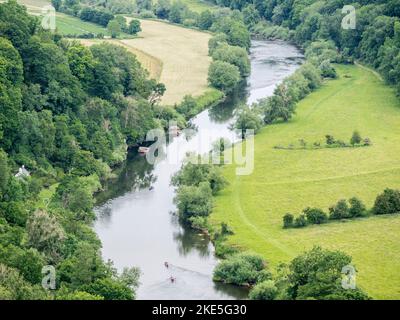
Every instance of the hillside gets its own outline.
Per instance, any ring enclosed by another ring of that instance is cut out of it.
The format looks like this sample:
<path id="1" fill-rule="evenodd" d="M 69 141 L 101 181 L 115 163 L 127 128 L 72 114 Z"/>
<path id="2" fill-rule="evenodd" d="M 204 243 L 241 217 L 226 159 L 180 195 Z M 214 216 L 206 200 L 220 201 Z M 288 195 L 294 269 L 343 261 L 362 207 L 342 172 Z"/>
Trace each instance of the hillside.
<path id="1" fill-rule="evenodd" d="M 208 41 L 211 36 L 210 34 L 177 26 L 163 22 L 150 20 L 140 20 L 142 29 L 137 39 L 110 40 L 114 43 L 122 45 L 134 54 L 135 54 L 144 67 L 147 68 L 152 76 L 159 76 L 159 81 L 165 84 L 167 89 L 162 99 L 162 104 L 172 104 L 179 103 L 185 95 L 189 94 L 195 96 L 201 95 L 208 89 L 207 80 L 207 74 L 211 59 L 208 55 Z M 83 40 L 83 44 L 90 45 L 99 41 L 98 40 Z"/>

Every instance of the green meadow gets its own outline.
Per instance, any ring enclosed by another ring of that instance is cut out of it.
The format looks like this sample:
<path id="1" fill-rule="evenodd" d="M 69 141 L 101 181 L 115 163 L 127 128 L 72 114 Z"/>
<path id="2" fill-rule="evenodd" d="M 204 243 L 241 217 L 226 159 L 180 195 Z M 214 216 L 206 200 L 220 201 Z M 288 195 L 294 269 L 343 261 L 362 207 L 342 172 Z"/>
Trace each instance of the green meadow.
<path id="1" fill-rule="evenodd" d="M 255 137 L 255 171 L 249 176 L 236 176 L 234 165 L 226 165 L 223 172 L 231 184 L 216 197 L 215 207 L 211 217 L 211 223 L 227 222 L 235 233 L 227 239 L 229 244 L 262 254 L 273 268 L 280 262 L 287 262 L 302 252 L 318 245 L 328 249 L 339 249 L 351 255 L 357 271 L 357 284 L 375 299 L 400 299 L 400 214 L 381 216 L 310 226 L 300 229 L 282 229 L 282 216 L 288 212 L 298 215 L 306 206 L 319 207 L 326 210 L 340 199 L 347 199 L 357 195 L 370 209 L 377 194 L 388 188 L 400 188 L 400 103 L 393 90 L 370 71 L 355 65 L 337 65 L 339 78 L 325 83 L 322 88 L 313 93 L 298 104 L 296 114 L 291 121 L 267 126 Z M 298 139 L 304 139 L 309 145 L 319 140 L 323 145 L 326 133 L 348 142 L 354 130 L 358 130 L 363 137 L 369 137 L 373 143 L 371 147 L 304 150 L 283 150 L 273 149 L 277 145 L 298 144 Z"/>
<path id="2" fill-rule="evenodd" d="M 76 17 L 71 16 L 61 13 L 56 13 L 56 24 L 58 32 L 62 34 L 77 34 L 79 35 L 87 33 L 92 33 L 97 34 L 101 33 L 107 36 L 109 33 L 107 29 L 97 24 L 92 23 L 83 21 Z"/>
<path id="3" fill-rule="evenodd" d="M 212 10 L 218 8 L 218 6 L 217 6 L 212 3 L 205 0 L 182 0 L 182 2 L 186 4 L 190 10 L 196 12 L 200 13 L 203 11 L 208 10 Z"/>

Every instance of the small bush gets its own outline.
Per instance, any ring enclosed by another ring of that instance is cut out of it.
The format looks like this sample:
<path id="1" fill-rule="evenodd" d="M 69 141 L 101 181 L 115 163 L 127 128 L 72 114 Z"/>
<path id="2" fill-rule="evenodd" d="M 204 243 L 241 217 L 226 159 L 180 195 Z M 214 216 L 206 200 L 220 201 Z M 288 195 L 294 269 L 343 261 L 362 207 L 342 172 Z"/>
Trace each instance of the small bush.
<path id="1" fill-rule="evenodd" d="M 278 293 L 278 289 L 275 284 L 273 280 L 268 280 L 258 284 L 250 291 L 249 295 L 249 299 L 254 300 L 273 300 L 277 297 Z"/>
<path id="2" fill-rule="evenodd" d="M 325 223 L 328 219 L 327 214 L 320 209 L 316 208 L 306 208 L 303 212 L 307 218 L 307 222 L 310 224 L 320 224 Z"/>
<path id="3" fill-rule="evenodd" d="M 363 139 L 363 145 L 366 146 L 371 146 L 372 144 L 371 140 L 367 137 Z"/>
<path id="4" fill-rule="evenodd" d="M 241 254 L 236 254 L 221 262 L 217 266 L 214 270 L 213 279 L 216 281 L 221 281 L 221 282 L 239 285 L 252 285 L 258 283 L 256 282 L 267 280 L 266 278 L 271 277 L 270 273 L 265 269 L 265 264 L 263 260 L 260 256 L 254 254 L 248 253 L 239 253 Z"/>
<path id="5" fill-rule="evenodd" d="M 221 235 L 233 235 L 234 233 L 230 226 L 227 223 L 223 222 L 221 224 Z"/>
<path id="6" fill-rule="evenodd" d="M 346 200 L 342 199 L 341 201 L 340 199 L 336 205 L 329 208 L 330 214 L 329 218 L 333 220 L 348 218 L 349 216 L 349 208 L 347 203 Z"/>
<path id="7" fill-rule="evenodd" d="M 284 215 L 283 220 L 283 227 L 285 228 L 289 228 L 293 227 L 294 221 L 294 216 L 292 214 L 288 213 Z"/>
<path id="8" fill-rule="evenodd" d="M 362 140 L 360 133 L 358 131 L 354 131 L 350 140 L 351 145 L 353 145 L 353 146 L 357 144 L 360 144 Z"/>
<path id="9" fill-rule="evenodd" d="M 389 189 L 385 189 L 383 193 L 377 196 L 374 206 L 372 210 L 374 214 L 388 214 L 400 212 L 400 191 L 398 190 Z"/>
<path id="10" fill-rule="evenodd" d="M 355 197 L 354 197 L 349 200 L 350 205 L 349 214 L 350 217 L 360 217 L 365 216 L 367 211 L 365 206 L 362 202 L 362 201 Z"/>
<path id="11" fill-rule="evenodd" d="M 302 214 L 297 217 L 296 218 L 294 222 L 294 227 L 298 228 L 305 227 L 307 224 L 307 220 L 305 215 L 303 214 Z"/>
<path id="12" fill-rule="evenodd" d="M 333 145 L 335 142 L 335 140 L 333 136 L 331 135 L 327 135 L 325 136 L 326 140 L 326 144 L 329 145 Z"/>

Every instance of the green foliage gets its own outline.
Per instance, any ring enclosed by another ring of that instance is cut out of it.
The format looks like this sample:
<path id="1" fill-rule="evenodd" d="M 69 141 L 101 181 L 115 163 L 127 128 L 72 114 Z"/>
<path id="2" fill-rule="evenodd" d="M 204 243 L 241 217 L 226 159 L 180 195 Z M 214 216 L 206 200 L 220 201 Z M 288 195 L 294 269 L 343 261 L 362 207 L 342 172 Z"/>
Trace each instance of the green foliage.
<path id="1" fill-rule="evenodd" d="M 173 176 L 171 180 L 171 184 L 177 187 L 184 186 L 199 186 L 203 182 L 208 182 L 214 196 L 227 185 L 226 179 L 223 176 L 221 170 L 218 166 L 210 164 L 197 164 L 189 162 L 182 166 L 180 170 Z M 200 156 L 197 160 L 201 161 Z"/>
<path id="2" fill-rule="evenodd" d="M 193 216 L 208 216 L 212 209 L 212 191 L 208 182 L 202 182 L 197 186 L 188 186 L 184 185 L 179 188 L 175 197 L 174 202 L 177 206 L 180 218 L 186 221 Z"/>
<path id="3" fill-rule="evenodd" d="M 122 31 L 120 23 L 119 24 L 118 20 L 114 19 L 114 20 L 109 21 L 107 25 L 107 28 L 110 33 L 112 38 L 116 38 L 120 35 Z"/>
<path id="4" fill-rule="evenodd" d="M 350 140 L 351 145 L 360 144 L 362 140 L 360 133 L 358 131 L 354 131 Z"/>
<path id="5" fill-rule="evenodd" d="M 374 205 L 372 209 L 373 213 L 378 215 L 383 214 L 389 214 L 396 213 L 400 212 L 400 191 L 398 190 L 389 189 L 385 189 L 383 193 L 377 196 Z"/>
<path id="6" fill-rule="evenodd" d="M 237 116 L 235 121 L 233 125 L 235 129 L 240 130 L 242 134 L 242 138 L 244 139 L 246 135 L 246 130 L 253 130 L 255 134 L 256 133 L 262 128 L 262 120 L 260 116 L 258 111 L 249 107 L 244 105 L 238 109 L 237 110 Z"/>
<path id="7" fill-rule="evenodd" d="M 127 30 L 129 34 L 135 35 L 141 31 L 141 28 L 140 21 L 136 19 L 132 19 L 129 24 L 128 30 Z"/>
<path id="8" fill-rule="evenodd" d="M 297 228 L 305 227 L 308 223 L 307 222 L 306 216 L 304 214 L 300 214 L 299 216 L 295 218 L 294 223 L 294 227 Z"/>
<path id="9" fill-rule="evenodd" d="M 101 279 L 98 279 L 92 283 L 84 287 L 85 291 L 95 296 L 101 296 L 105 298 L 103 299 L 110 300 L 133 300 L 134 296 L 133 292 L 125 285 L 119 281 L 109 278 L 105 278 Z"/>
<path id="10" fill-rule="evenodd" d="M 337 202 L 337 204 L 329 208 L 329 212 L 330 212 L 329 218 L 333 220 L 349 218 L 349 208 L 346 200 L 342 199 Z"/>
<path id="11" fill-rule="evenodd" d="M 50 298 L 40 285 L 33 285 L 26 281 L 15 268 L 11 268 L 1 263 L 0 264 L 0 293 L 2 298 L 12 300 L 45 300 Z"/>
<path id="12" fill-rule="evenodd" d="M 365 206 L 361 200 L 355 197 L 354 197 L 350 199 L 349 200 L 350 207 L 349 210 L 349 216 L 352 217 L 362 217 L 366 215 L 367 213 L 366 207 Z"/>
<path id="13" fill-rule="evenodd" d="M 216 88 L 221 90 L 226 93 L 232 92 L 237 86 L 240 80 L 240 72 L 238 67 L 229 63 L 221 61 L 213 61 L 209 68 L 208 77 L 208 81 L 210 85 Z"/>
<path id="14" fill-rule="evenodd" d="M 114 15 L 104 10 L 102 10 L 95 8 L 88 7 L 84 7 L 80 12 L 79 16 L 81 20 L 88 21 L 99 24 L 105 27 L 109 24 L 110 21 L 114 19 Z"/>
<path id="15" fill-rule="evenodd" d="M 293 227 L 294 223 L 294 216 L 292 214 L 288 213 L 283 216 L 283 224 L 284 228 L 289 228 Z"/>
<path id="16" fill-rule="evenodd" d="M 251 4 L 249 4 L 242 10 L 244 23 L 245 23 L 247 27 L 251 29 L 259 22 L 261 18 L 259 13 L 257 10 L 255 5 Z"/>
<path id="17" fill-rule="evenodd" d="M 182 2 L 178 0 L 175 0 L 170 7 L 168 15 L 168 19 L 172 22 L 174 23 L 178 23 L 178 24 L 183 22 L 183 18 L 184 12 L 187 8 L 185 4 Z"/>
<path id="18" fill-rule="evenodd" d="M 6 190 L 10 176 L 10 173 L 8 165 L 8 159 L 7 155 L 4 151 L 0 149 L 0 199 Z"/>
<path id="19" fill-rule="evenodd" d="M 246 50 L 240 47 L 228 45 L 229 44 L 221 44 L 214 50 L 212 54 L 212 58 L 216 61 L 223 61 L 231 64 L 237 66 L 239 70 L 242 77 L 247 77 L 250 73 L 250 61 L 247 54 Z"/>
<path id="20" fill-rule="evenodd" d="M 58 222 L 55 217 L 50 216 L 47 212 L 43 211 L 36 211 L 28 218 L 26 229 L 27 229 L 28 241 L 29 245 L 46 254 L 53 261 L 59 260 L 59 256 L 60 248 L 62 242 L 65 238 L 65 233 L 63 229 Z"/>
<path id="21" fill-rule="evenodd" d="M 307 208 L 303 210 L 303 211 L 307 219 L 307 222 L 310 224 L 320 224 L 325 223 L 328 219 L 328 218 L 327 214 L 320 209 L 316 208 Z"/>
<path id="22" fill-rule="evenodd" d="M 221 32 L 227 34 L 227 42 L 231 45 L 243 47 L 247 50 L 250 48 L 250 34 L 242 19 L 234 16 L 234 14 L 230 15 L 232 16 L 227 16 L 217 19 L 213 24 L 210 30 L 214 32 Z"/>
<path id="23" fill-rule="evenodd" d="M 213 13 L 209 10 L 205 10 L 200 13 L 200 14 L 197 21 L 197 25 L 200 29 L 204 30 L 208 30 L 212 25 L 215 19 Z"/>
<path id="24" fill-rule="evenodd" d="M 304 300 L 309 299 L 332 300 L 365 300 L 369 298 L 361 289 L 357 288 L 353 290 L 346 290 L 341 286 L 342 272 L 342 268 L 351 264 L 351 257 L 339 251 L 334 251 L 324 250 L 319 247 L 314 247 L 313 249 L 297 257 L 289 264 L 289 269 L 287 293 L 291 299 Z"/>
<path id="25" fill-rule="evenodd" d="M 213 277 L 214 281 L 221 281 L 221 282 L 239 285 L 252 285 L 266 280 L 271 279 L 271 274 L 266 267 L 265 263 L 261 257 L 257 255 L 249 253 L 239 253 L 241 254 L 236 254 L 220 262 L 214 270 Z"/>
<path id="26" fill-rule="evenodd" d="M 209 55 L 212 55 L 215 49 L 219 47 L 219 46 L 223 44 L 227 44 L 227 42 L 228 38 L 226 34 L 222 33 L 218 33 L 211 38 L 210 39 L 208 43 L 209 53 Z"/>
<path id="27" fill-rule="evenodd" d="M 252 289 L 249 294 L 249 299 L 252 300 L 273 300 L 277 297 L 278 293 L 278 289 L 275 284 L 273 280 L 267 280 L 262 282 L 255 285 Z"/>

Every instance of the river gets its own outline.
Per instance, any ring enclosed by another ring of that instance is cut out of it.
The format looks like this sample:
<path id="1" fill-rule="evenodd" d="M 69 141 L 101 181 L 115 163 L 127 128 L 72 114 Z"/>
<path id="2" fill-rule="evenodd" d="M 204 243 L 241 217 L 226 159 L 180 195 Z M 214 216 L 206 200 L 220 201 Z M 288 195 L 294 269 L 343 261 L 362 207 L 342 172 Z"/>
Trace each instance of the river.
<path id="1" fill-rule="evenodd" d="M 188 150 L 203 153 L 211 149 L 211 141 L 203 142 L 199 151 L 198 138 L 200 132 L 206 130 L 213 131 L 216 139 L 220 137 L 232 138 L 232 133 L 229 128 L 233 118 L 233 111 L 241 102 L 250 104 L 263 97 L 271 95 L 276 85 L 298 68 L 302 61 L 302 55 L 296 47 L 280 41 L 263 41 L 253 40 L 250 53 L 252 70 L 246 85 L 234 96 L 217 106 L 199 113 L 191 122 L 198 131 L 190 139 L 181 135 L 166 146 L 166 153 L 179 148 L 180 159 L 174 164 L 166 159 L 154 165 L 149 164 L 144 157 L 134 154 L 129 154 L 128 159 L 117 171 L 118 178 L 108 184 L 105 191 L 98 198 L 98 205 L 95 209 L 98 218 L 95 224 L 95 229 L 103 245 L 102 254 L 105 259 L 111 259 L 119 270 L 126 266 L 138 266 L 141 270 L 140 286 L 137 292 L 137 299 L 242 299 L 247 297 L 246 290 L 233 286 L 212 282 L 212 272 L 218 261 L 214 254 L 214 247 L 207 237 L 181 225 L 174 214 L 176 208 L 173 203 L 174 189 L 170 184 L 171 177 L 180 167 L 183 156 Z M 173 283 L 168 279 L 172 276 L 177 280 Z M 166 260 L 169 264 L 169 269 L 164 266 Z"/>

